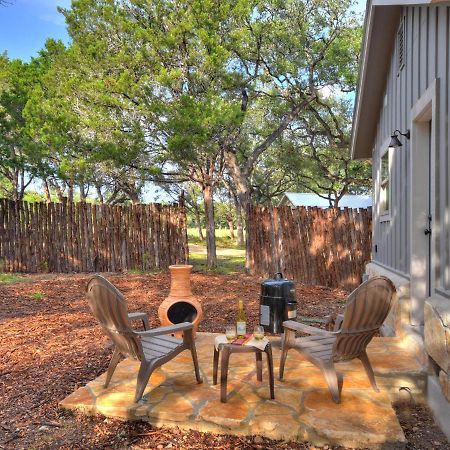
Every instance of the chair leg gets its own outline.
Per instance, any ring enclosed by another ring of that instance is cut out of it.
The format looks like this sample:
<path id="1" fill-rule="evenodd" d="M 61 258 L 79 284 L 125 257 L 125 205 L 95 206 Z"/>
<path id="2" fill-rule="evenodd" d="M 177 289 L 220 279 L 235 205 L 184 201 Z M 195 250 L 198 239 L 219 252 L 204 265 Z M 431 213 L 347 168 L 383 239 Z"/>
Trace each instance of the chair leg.
<path id="1" fill-rule="evenodd" d="M 334 366 L 333 362 L 329 362 L 320 367 L 327 383 L 334 402 L 336 403 L 340 403 L 340 395 L 342 387 L 342 380 L 339 379 Z"/>
<path id="2" fill-rule="evenodd" d="M 375 377 L 374 374 L 370 361 L 366 352 L 364 352 L 359 358 L 361 361 L 363 365 L 370 382 L 373 389 L 377 392 L 379 392 L 379 389 L 376 383 Z"/>
<path id="3" fill-rule="evenodd" d="M 141 361 L 141 363 L 138 374 L 137 381 L 135 396 L 135 402 L 137 403 L 142 399 L 143 393 L 148 383 L 150 377 L 154 369 L 152 364 L 145 361 Z"/>
<path id="4" fill-rule="evenodd" d="M 109 384 L 113 374 L 120 360 L 121 356 L 121 354 L 119 350 L 115 347 L 107 370 L 106 379 L 104 384 L 104 388 L 107 388 Z"/>
<path id="5" fill-rule="evenodd" d="M 281 354 L 279 372 L 279 379 L 282 380 L 284 375 L 284 369 L 287 356 L 287 353 L 290 347 L 289 343 L 293 340 L 295 341 L 295 334 L 296 333 L 291 330 L 285 330 L 283 334 L 281 352 Z"/>
<path id="6" fill-rule="evenodd" d="M 197 383 L 202 383 L 203 381 L 200 375 L 200 373 L 197 355 L 195 344 L 192 340 L 191 346 L 190 348 L 194 366 Z"/>

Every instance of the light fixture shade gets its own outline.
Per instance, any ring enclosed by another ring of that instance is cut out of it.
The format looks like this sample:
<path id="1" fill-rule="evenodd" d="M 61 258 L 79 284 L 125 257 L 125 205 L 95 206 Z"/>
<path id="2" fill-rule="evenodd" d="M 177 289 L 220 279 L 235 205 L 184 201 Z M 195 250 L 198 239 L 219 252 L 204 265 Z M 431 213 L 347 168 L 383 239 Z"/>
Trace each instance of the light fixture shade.
<path id="1" fill-rule="evenodd" d="M 392 134 L 390 142 L 389 147 L 396 148 L 401 147 L 402 145 L 402 144 L 398 138 L 396 134 Z"/>

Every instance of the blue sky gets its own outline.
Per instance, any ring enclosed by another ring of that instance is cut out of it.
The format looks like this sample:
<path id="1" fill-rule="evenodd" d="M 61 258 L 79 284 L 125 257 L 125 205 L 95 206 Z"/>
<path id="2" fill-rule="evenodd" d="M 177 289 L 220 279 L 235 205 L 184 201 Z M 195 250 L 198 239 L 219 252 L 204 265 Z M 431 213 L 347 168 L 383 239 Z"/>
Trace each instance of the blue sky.
<path id="1" fill-rule="evenodd" d="M 19 58 L 24 60 L 29 61 L 31 57 L 36 55 L 39 50 L 43 48 L 45 41 L 50 37 L 63 40 L 65 43 L 69 42 L 69 37 L 67 33 L 64 18 L 57 10 L 57 6 L 70 7 L 71 0 L 9 0 L 8 6 L 0 6 L 0 53 L 6 50 L 11 59 Z"/>
<path id="2" fill-rule="evenodd" d="M 63 16 L 57 10 L 57 6 L 70 7 L 71 0 L 8 0 L 11 5 L 0 7 L 0 53 L 6 50 L 11 59 L 18 58 L 29 61 L 31 57 L 36 55 L 39 50 L 43 48 L 46 39 L 50 37 L 63 40 L 65 43 L 69 42 L 69 37 L 67 33 Z M 364 12 L 366 0 L 356 0 L 355 10 Z"/>

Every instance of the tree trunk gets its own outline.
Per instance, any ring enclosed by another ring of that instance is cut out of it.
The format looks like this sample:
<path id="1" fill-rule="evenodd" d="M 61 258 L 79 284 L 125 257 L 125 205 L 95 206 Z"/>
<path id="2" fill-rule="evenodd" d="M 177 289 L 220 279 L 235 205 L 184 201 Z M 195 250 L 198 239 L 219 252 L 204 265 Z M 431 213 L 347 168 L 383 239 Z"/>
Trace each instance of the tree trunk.
<path id="1" fill-rule="evenodd" d="M 128 194 L 130 198 L 132 203 L 134 204 L 138 204 L 140 203 L 140 199 L 138 194 L 137 191 L 130 191 Z"/>
<path id="2" fill-rule="evenodd" d="M 25 194 L 26 185 L 27 187 L 25 180 L 25 171 L 24 169 L 20 169 L 20 181 L 18 199 L 22 202 Z"/>
<path id="3" fill-rule="evenodd" d="M 196 225 L 198 229 L 199 239 L 204 242 L 204 238 L 203 233 L 201 220 L 200 213 L 197 203 L 194 206 L 194 213 L 195 217 Z"/>
<path id="4" fill-rule="evenodd" d="M 68 201 L 71 205 L 74 201 L 74 181 L 72 176 L 68 181 Z"/>
<path id="5" fill-rule="evenodd" d="M 48 181 L 49 180 L 45 179 L 43 181 L 43 185 L 45 196 L 48 204 L 49 203 L 51 202 L 51 195 L 49 186 Z"/>
<path id="6" fill-rule="evenodd" d="M 57 181 L 53 179 L 52 181 L 50 178 L 49 182 L 50 184 L 55 190 L 57 194 L 57 196 L 60 202 L 63 202 L 64 198 L 64 194 L 62 190 Z"/>
<path id="7" fill-rule="evenodd" d="M 236 197 L 235 201 L 236 215 L 237 238 L 237 245 L 241 247 L 245 244 L 244 235 L 244 228 L 243 224 L 242 209 Z"/>
<path id="8" fill-rule="evenodd" d="M 140 200 L 138 191 L 133 183 L 127 183 L 129 184 L 124 184 L 121 186 L 123 191 L 127 194 L 133 204 L 139 204 Z"/>
<path id="9" fill-rule="evenodd" d="M 229 191 L 230 199 L 232 198 L 236 212 L 236 218 L 237 240 L 237 246 L 244 246 L 245 241 L 244 238 L 244 230 L 242 213 L 242 209 L 239 203 L 238 197 L 237 195 L 235 186 L 231 183 L 226 182 L 226 185 Z"/>
<path id="10" fill-rule="evenodd" d="M 19 181 L 18 170 L 14 169 L 12 169 L 12 176 L 10 182 L 11 180 L 12 188 L 12 200 L 15 201 L 19 200 Z"/>
<path id="11" fill-rule="evenodd" d="M 249 175 L 242 170 L 238 163 L 236 154 L 232 152 L 225 152 L 225 159 L 228 169 L 236 187 L 236 193 L 240 207 L 241 217 L 241 221 L 243 216 L 245 225 L 246 259 L 245 268 L 248 273 L 250 271 L 252 264 L 250 260 L 250 249 L 249 245 L 250 243 L 248 238 L 249 234 L 249 224 L 250 202 L 250 194 Z"/>
<path id="12" fill-rule="evenodd" d="M 213 187 L 210 185 L 204 185 L 203 188 L 203 195 L 205 211 L 206 225 L 206 233 L 207 255 L 207 265 L 212 268 L 217 266 L 217 261 L 216 250 L 215 227 L 214 209 L 213 198 Z"/>
<path id="13" fill-rule="evenodd" d="M 83 183 L 80 183 L 79 187 L 80 193 L 80 201 L 82 202 L 86 202 L 86 196 L 87 198 L 85 187 Z"/>
<path id="14" fill-rule="evenodd" d="M 230 235 L 230 239 L 234 241 L 235 237 L 234 230 L 234 221 L 232 216 L 231 215 L 227 217 L 227 219 Z"/>
<path id="15" fill-rule="evenodd" d="M 95 186 L 96 188 L 98 201 L 102 204 L 104 203 L 104 197 L 101 190 L 101 186 L 100 184 L 96 184 Z"/>

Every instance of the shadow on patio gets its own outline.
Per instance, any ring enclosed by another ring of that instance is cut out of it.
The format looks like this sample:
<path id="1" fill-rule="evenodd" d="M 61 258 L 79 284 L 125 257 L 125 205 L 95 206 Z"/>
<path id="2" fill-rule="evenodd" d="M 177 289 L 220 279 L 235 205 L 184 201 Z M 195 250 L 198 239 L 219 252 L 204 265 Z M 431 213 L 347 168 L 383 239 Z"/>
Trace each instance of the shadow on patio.
<path id="1" fill-rule="evenodd" d="M 228 400 L 226 404 L 220 402 L 220 384 L 212 386 L 212 364 L 214 333 L 199 333 L 196 340 L 200 366 L 204 382 L 200 385 L 196 384 L 190 353 L 184 352 L 153 374 L 146 390 L 144 404 L 134 404 L 135 385 L 139 362 L 127 359 L 120 363 L 107 390 L 103 389 L 104 374 L 79 389 L 61 402 L 63 408 L 130 420 L 146 420 L 157 426 L 177 426 L 183 429 L 246 435 L 258 434 L 269 438 L 299 441 L 307 440 L 315 445 L 331 444 L 354 447 L 403 448 L 405 439 L 391 404 L 398 394 L 400 388 L 407 388 L 419 397 L 424 389 L 425 374 L 415 352 L 407 347 L 397 338 L 374 338 L 367 349 L 374 368 L 380 392 L 374 392 L 359 361 L 338 364 L 337 369 L 345 375 L 341 404 L 334 404 L 320 371 L 294 350 L 289 353 L 285 371 L 285 381 L 276 380 L 280 354 L 279 339 L 273 338 L 274 365 L 276 373 L 275 400 L 270 400 L 267 369 L 264 361 L 263 383 L 256 381 L 255 359 L 245 354 L 231 355 L 228 379 Z"/>

